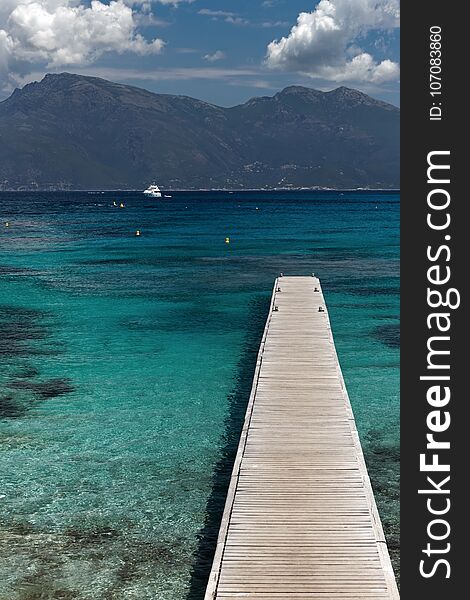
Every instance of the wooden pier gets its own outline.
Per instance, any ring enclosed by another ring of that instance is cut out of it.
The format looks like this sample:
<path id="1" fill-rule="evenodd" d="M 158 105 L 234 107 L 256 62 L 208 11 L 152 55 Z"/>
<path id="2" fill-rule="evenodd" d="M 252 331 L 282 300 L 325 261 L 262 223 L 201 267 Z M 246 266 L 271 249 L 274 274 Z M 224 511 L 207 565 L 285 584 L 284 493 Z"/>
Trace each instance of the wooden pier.
<path id="1" fill-rule="evenodd" d="M 398 591 L 347 393 L 336 353 L 327 311 L 319 280 L 312 277 L 280 277 L 275 283 L 270 310 L 260 347 L 252 389 L 230 484 L 205 600 L 248 598 L 259 600 L 391 600 L 399 599 Z"/>

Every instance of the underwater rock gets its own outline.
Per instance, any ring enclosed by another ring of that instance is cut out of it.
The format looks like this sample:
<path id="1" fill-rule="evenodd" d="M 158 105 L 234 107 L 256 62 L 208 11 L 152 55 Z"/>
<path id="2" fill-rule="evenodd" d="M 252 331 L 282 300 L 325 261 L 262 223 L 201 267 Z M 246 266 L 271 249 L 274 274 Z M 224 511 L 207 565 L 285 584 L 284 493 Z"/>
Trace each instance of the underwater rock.
<path id="1" fill-rule="evenodd" d="M 12 395 L 5 396 L 0 396 L 0 419 L 7 418 L 19 418 L 23 416 L 25 412 L 25 408 L 16 402 Z"/>
<path id="2" fill-rule="evenodd" d="M 48 399 L 64 395 L 75 391 L 75 388 L 72 384 L 70 379 L 66 378 L 56 378 L 41 382 L 36 382 L 21 380 L 13 380 L 8 385 L 9 389 L 27 390 L 38 396 L 42 399 Z"/>
<path id="3" fill-rule="evenodd" d="M 393 349 L 400 348 L 400 324 L 384 324 L 376 327 L 373 331 L 373 336 L 385 345 Z"/>

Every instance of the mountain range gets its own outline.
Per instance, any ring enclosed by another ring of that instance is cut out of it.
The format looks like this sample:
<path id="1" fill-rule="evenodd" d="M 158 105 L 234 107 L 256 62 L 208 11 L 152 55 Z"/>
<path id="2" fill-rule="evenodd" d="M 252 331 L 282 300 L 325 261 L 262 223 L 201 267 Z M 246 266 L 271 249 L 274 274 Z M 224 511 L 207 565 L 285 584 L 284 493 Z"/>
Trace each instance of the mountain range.
<path id="1" fill-rule="evenodd" d="M 342 87 L 326 92 L 299 86 L 288 87 L 271 97 L 254 97 L 242 105 L 226 108 L 184 96 L 153 93 L 139 88 L 113 83 L 99 78 L 64 73 L 46 75 L 42 81 L 28 84 L 0 103 L 0 189 L 142 189 L 155 180 L 164 189 L 224 188 L 228 189 L 324 187 L 337 188 L 399 188 L 399 109 L 356 90 Z"/>

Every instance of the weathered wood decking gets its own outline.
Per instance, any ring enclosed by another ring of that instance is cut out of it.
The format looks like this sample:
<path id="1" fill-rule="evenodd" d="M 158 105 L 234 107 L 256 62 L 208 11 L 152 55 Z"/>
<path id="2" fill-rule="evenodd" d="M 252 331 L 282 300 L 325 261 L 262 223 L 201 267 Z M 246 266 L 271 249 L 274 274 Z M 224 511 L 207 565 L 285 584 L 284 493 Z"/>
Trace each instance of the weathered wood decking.
<path id="1" fill-rule="evenodd" d="M 302 599 L 343 600 L 398 599 L 398 592 L 345 386 L 337 357 L 320 283 L 315 277 L 283 277 L 276 280 L 271 307 L 260 348 L 252 390 L 233 472 L 205 600 L 243 598 L 262 600 L 298 600 Z"/>

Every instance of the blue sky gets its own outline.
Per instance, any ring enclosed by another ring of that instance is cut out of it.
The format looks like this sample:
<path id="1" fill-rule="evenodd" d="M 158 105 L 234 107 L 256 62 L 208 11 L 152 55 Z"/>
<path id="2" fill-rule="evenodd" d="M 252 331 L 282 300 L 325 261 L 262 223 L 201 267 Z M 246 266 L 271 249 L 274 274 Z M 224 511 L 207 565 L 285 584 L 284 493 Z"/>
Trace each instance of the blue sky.
<path id="1" fill-rule="evenodd" d="M 299 84 L 326 90 L 343 85 L 356 88 L 395 104 L 399 104 L 399 27 L 398 0 L 198 0 L 23 0 L 0 0 L 0 97 L 6 97 L 14 87 L 42 77 L 44 73 L 65 71 L 94 75 L 147 88 L 156 92 L 185 94 L 226 106 L 240 103 L 255 95 L 270 95 L 288 85 Z"/>

